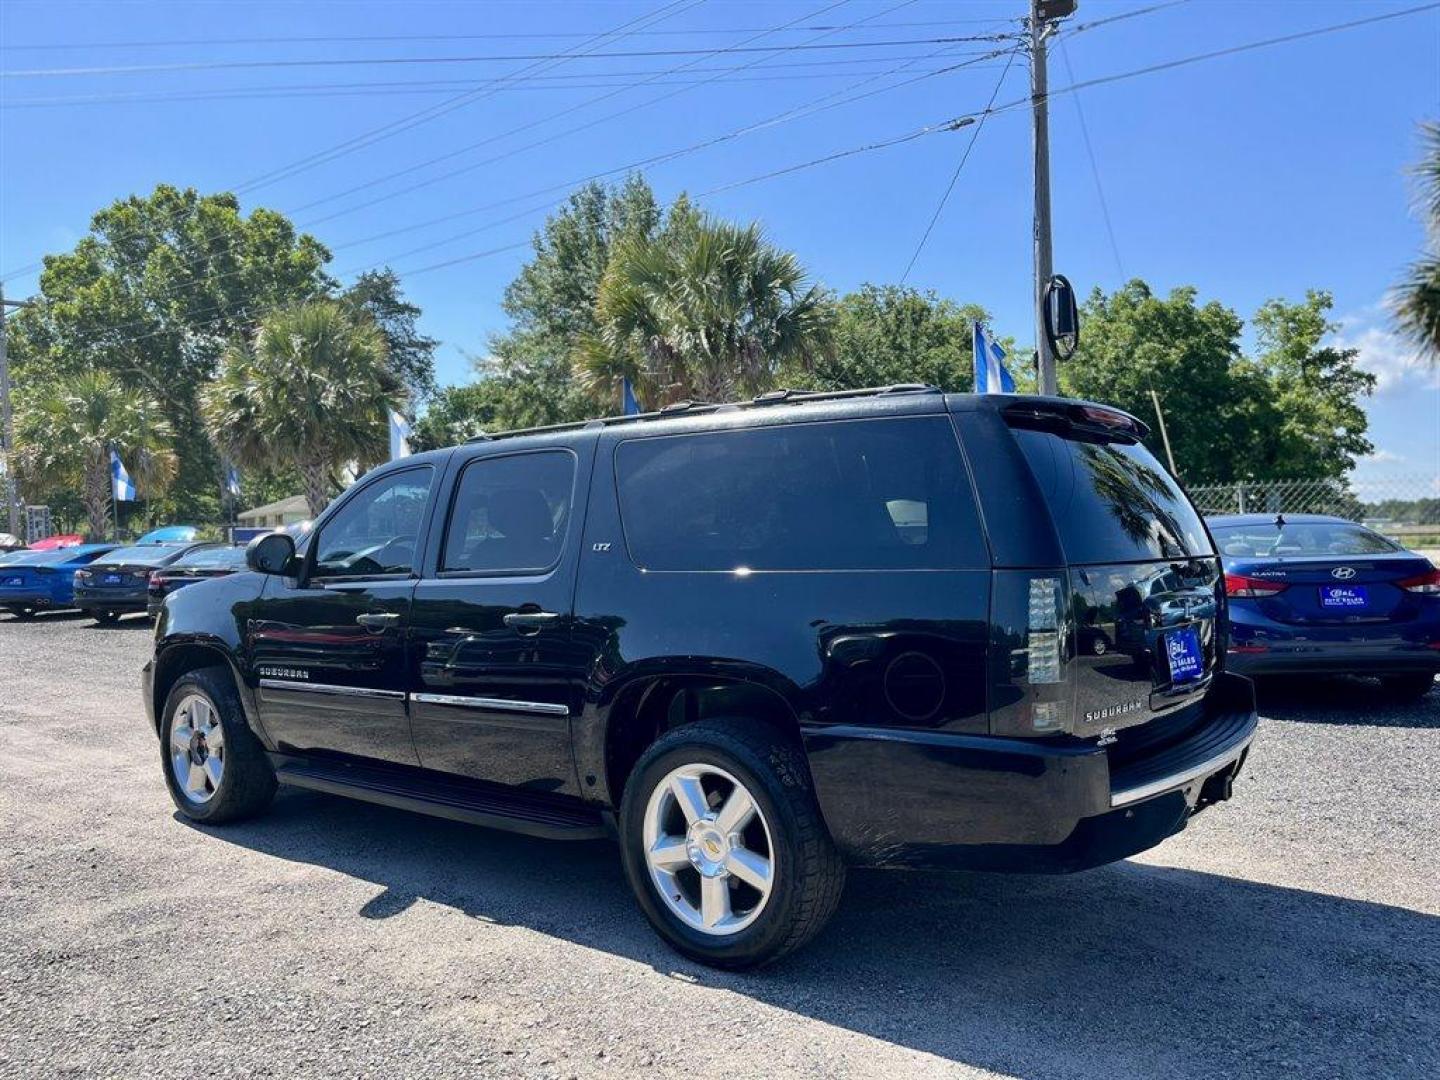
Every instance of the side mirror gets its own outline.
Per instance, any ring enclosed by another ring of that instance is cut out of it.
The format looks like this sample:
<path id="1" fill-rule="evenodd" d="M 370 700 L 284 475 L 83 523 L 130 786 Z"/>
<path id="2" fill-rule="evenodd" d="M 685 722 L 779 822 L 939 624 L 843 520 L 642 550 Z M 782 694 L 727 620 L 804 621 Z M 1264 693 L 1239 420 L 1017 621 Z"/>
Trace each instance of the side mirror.
<path id="1" fill-rule="evenodd" d="M 247 567 L 251 570 L 262 573 L 276 575 L 288 575 L 294 572 L 296 549 L 293 538 L 283 533 L 268 533 L 253 538 L 247 545 L 245 558 Z"/>
<path id="2" fill-rule="evenodd" d="M 1043 320 L 1044 330 L 1054 356 L 1061 361 L 1069 360 L 1077 351 L 1080 337 L 1078 302 L 1073 288 L 1065 276 L 1056 274 L 1045 286 L 1043 302 Z"/>

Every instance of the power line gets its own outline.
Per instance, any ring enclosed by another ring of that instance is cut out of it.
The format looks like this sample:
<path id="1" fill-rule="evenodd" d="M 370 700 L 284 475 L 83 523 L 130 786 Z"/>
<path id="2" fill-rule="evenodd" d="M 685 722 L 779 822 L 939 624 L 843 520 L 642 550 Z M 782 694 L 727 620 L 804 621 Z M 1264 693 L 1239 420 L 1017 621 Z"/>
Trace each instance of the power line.
<path id="1" fill-rule="evenodd" d="M 235 186 L 236 193 L 246 193 L 327 163 L 493 96 L 499 89 L 495 88 L 469 91 L 364 132 Z M 666 4 L 645 15 L 630 20 L 615 29 L 586 40 L 572 52 L 572 57 L 583 55 L 586 47 L 599 47 L 606 39 L 625 36 L 698 6 L 704 0 L 670 0 Z M 528 77 L 561 65 L 564 61 L 529 64 L 508 76 L 506 83 Z"/>
<path id="2" fill-rule="evenodd" d="M 1145 7 L 1090 21 L 1076 24 L 1068 29 L 1060 31 L 1061 35 L 1067 37 L 1109 24 L 1147 15 L 1188 3 L 1190 0 L 1167 0 L 1167 2 L 1153 4 Z"/>
<path id="3" fill-rule="evenodd" d="M 573 55 L 565 53 L 532 53 L 528 54 L 488 54 L 456 56 L 428 56 L 365 58 L 315 58 L 299 60 L 272 60 L 228 61 L 76 68 L 30 69 L 0 71 L 0 78 L 31 78 L 280 68 L 397 65 L 420 65 L 561 60 L 574 59 Z M 979 35 L 892 39 L 874 41 L 807 45 L 757 46 L 730 50 L 737 52 L 769 53 L 802 50 L 842 50 L 913 45 L 997 41 L 1014 35 Z M 632 50 L 590 53 L 587 58 L 602 59 L 709 55 L 713 49 L 671 49 L 667 50 Z"/>
<path id="4" fill-rule="evenodd" d="M 410 35 L 250 37 L 240 38 L 179 39 L 115 42 L 0 44 L 0 51 L 71 51 L 89 49 L 130 49 L 134 48 L 290 44 L 386 44 L 398 42 L 476 40 L 553 40 L 588 37 L 587 33 L 576 31 L 552 31 L 548 32 Z M 906 29 L 969 25 L 998 25 L 1015 22 L 1015 19 L 990 17 L 920 21 L 902 21 L 877 24 L 881 29 Z M 757 28 L 733 27 L 711 27 L 680 30 L 643 30 L 634 36 L 697 36 L 707 34 L 733 34 L 758 32 Z M 793 27 L 794 32 L 832 31 L 841 28 L 835 25 L 812 24 Z"/>
<path id="5" fill-rule="evenodd" d="M 622 87 L 537 120 L 529 120 L 515 127 L 459 148 L 414 164 L 295 208 L 296 214 L 457 157 L 492 143 L 557 119 L 571 116 L 575 111 L 620 95 L 626 88 Z M 516 154 L 554 141 L 567 135 L 586 130 L 690 91 L 694 87 L 683 87 L 652 99 L 632 105 L 594 120 L 575 125 L 497 156 L 456 169 L 318 220 L 323 221 L 442 181 Z M 744 50 L 745 45 L 791 25 L 786 23 L 741 41 L 735 46 L 714 50 L 704 55 L 703 59 Z M 662 74 L 675 74 L 701 62 L 697 59 L 670 69 Z M 791 21 L 797 22 L 840 6 L 846 0 L 840 0 L 817 12 Z M 903 0 L 879 15 L 908 6 L 916 0 Z M 770 56 L 763 56 L 742 66 L 748 68 L 764 62 Z M 704 82 L 715 82 L 716 76 Z"/>
<path id="6" fill-rule="evenodd" d="M 8 98 L 0 101 L 0 110 L 7 109 L 96 105 L 316 97 L 416 95 L 451 92 L 455 87 L 484 88 L 497 85 L 497 80 L 393 80 L 241 87 L 203 91 L 142 91 L 35 98 Z M 808 81 L 847 77 L 855 67 L 935 56 L 933 51 L 909 56 L 895 55 L 774 65 L 785 74 L 746 76 L 736 74 L 720 80 L 726 83 Z M 624 83 L 583 81 L 598 79 L 618 79 L 656 74 L 642 70 L 538 77 L 515 84 L 499 84 L 503 90 L 556 90 L 622 88 L 631 89 L 645 85 L 699 85 L 704 81 L 664 78 Z M 749 64 L 718 68 L 690 68 L 692 74 L 737 73 L 749 70 Z M 815 71 L 816 67 L 836 70 Z"/>
<path id="7" fill-rule="evenodd" d="M 983 112 L 976 123 L 962 155 L 901 277 L 901 285 L 907 280 L 914 265 L 924 248 L 942 212 L 975 145 L 998 95 L 1013 64 L 1013 60 L 1020 50 L 1020 46 L 1016 46 L 1011 52 Z"/>
<path id="8" fill-rule="evenodd" d="M 1071 99 L 1074 105 L 1085 151 L 1088 159 L 1112 256 L 1118 273 L 1122 282 L 1126 277 L 1107 201 L 1105 195 L 1097 162 L 1093 149 L 1079 93 L 1071 93 Z M 1059 42 L 1061 58 L 1071 83 L 1075 83 L 1075 76 L 1063 37 Z"/>

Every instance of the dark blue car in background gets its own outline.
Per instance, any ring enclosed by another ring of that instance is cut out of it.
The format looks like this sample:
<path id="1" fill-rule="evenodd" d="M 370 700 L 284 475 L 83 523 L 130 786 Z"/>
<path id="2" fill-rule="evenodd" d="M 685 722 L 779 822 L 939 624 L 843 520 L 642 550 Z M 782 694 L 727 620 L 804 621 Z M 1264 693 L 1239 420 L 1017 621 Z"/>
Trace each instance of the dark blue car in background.
<path id="1" fill-rule="evenodd" d="M 1415 700 L 1430 690 L 1440 669 L 1440 573 L 1428 559 L 1355 522 L 1327 515 L 1217 515 L 1206 519 L 1223 561 L 1231 627 L 1227 668 L 1251 676 L 1291 674 L 1350 674 L 1379 677 L 1385 689 L 1396 699 Z"/>
<path id="2" fill-rule="evenodd" d="M 90 544 L 45 551 L 17 552 L 0 566 L 0 607 L 21 618 L 29 618 L 41 611 L 74 608 L 74 576 L 76 571 L 113 550 L 117 544 Z"/>

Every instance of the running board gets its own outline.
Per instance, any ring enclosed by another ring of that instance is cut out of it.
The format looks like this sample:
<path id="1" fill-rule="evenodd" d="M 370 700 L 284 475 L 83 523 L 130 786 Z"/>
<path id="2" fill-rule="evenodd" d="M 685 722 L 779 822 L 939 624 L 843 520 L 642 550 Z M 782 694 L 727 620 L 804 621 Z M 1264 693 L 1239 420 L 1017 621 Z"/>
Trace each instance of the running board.
<path id="1" fill-rule="evenodd" d="M 585 840 L 610 836 L 600 810 L 567 796 L 554 796 L 521 789 L 511 789 L 417 769 L 388 768 L 272 753 L 277 780 L 283 784 L 356 799 L 423 814 L 549 839 Z"/>

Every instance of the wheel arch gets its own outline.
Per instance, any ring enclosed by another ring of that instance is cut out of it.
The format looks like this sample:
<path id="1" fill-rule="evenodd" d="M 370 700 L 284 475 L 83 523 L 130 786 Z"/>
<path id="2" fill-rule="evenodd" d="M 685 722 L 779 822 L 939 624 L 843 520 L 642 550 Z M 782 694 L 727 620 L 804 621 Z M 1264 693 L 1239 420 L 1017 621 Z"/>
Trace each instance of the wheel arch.
<path id="1" fill-rule="evenodd" d="M 692 670 L 657 672 L 634 677 L 615 689 L 603 714 L 597 769 L 588 773 L 604 785 L 601 797 L 613 807 L 618 807 L 626 783 L 637 761 L 654 741 L 667 732 L 702 720 L 731 719 L 771 727 L 800 744 L 800 718 L 786 692 L 763 674 L 734 674 Z"/>
<path id="2" fill-rule="evenodd" d="M 157 650 L 154 662 L 151 692 L 152 711 L 157 737 L 162 723 L 165 702 L 176 682 L 187 673 L 204 668 L 219 667 L 227 671 L 234 684 L 244 710 L 248 726 L 265 742 L 257 723 L 254 701 L 229 650 L 219 640 L 189 639 L 163 646 Z"/>

